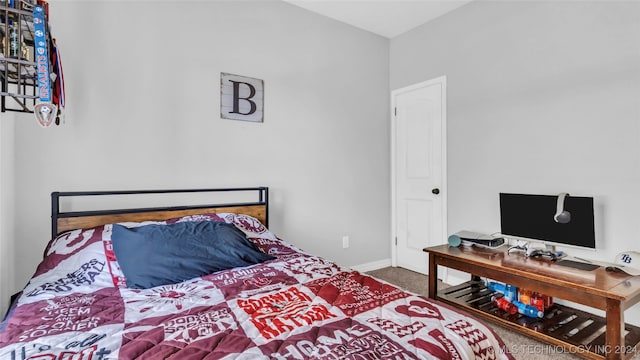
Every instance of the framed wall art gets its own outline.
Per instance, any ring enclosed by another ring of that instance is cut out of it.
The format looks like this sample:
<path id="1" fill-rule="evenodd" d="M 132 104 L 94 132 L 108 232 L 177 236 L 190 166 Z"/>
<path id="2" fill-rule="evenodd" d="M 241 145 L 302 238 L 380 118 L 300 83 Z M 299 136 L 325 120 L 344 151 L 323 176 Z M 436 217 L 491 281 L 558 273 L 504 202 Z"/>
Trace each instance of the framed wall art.
<path id="1" fill-rule="evenodd" d="M 264 98 L 264 80 L 226 73 L 221 73 L 221 79 L 220 90 L 221 98 L 220 105 L 221 117 L 224 119 L 239 120 L 255 122 L 263 122 Z"/>

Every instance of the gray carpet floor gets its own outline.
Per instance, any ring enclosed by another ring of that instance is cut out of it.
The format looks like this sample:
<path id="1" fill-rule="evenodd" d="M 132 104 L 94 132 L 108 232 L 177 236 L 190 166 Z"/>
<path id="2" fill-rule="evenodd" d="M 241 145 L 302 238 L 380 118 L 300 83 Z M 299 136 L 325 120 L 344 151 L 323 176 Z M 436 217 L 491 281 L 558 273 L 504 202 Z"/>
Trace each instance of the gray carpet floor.
<path id="1" fill-rule="evenodd" d="M 490 322 L 484 322 L 493 329 L 501 337 L 512 354 L 518 360 L 541 360 L 545 359 L 564 360 L 569 360 L 580 359 L 580 357 L 564 351 L 559 347 L 540 342 Z M 412 271 L 397 267 L 388 267 L 366 273 L 416 294 L 427 296 L 427 276 Z M 637 354 L 631 358 L 635 360 L 640 359 L 640 355 Z"/>

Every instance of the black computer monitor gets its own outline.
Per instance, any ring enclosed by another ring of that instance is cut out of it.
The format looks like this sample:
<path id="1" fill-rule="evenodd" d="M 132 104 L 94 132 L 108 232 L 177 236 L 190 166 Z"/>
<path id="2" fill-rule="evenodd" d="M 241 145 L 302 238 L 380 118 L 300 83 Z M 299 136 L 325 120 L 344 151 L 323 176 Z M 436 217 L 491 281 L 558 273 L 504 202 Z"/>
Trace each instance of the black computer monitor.
<path id="1" fill-rule="evenodd" d="M 592 197 L 567 196 L 564 200 L 564 209 L 571 213 L 571 220 L 565 224 L 556 222 L 553 217 L 556 213 L 558 196 L 554 195 L 543 195 L 500 193 L 500 207 L 501 229 L 501 235 L 541 241 L 549 245 L 565 245 L 596 249 L 594 210 L 594 202 Z"/>

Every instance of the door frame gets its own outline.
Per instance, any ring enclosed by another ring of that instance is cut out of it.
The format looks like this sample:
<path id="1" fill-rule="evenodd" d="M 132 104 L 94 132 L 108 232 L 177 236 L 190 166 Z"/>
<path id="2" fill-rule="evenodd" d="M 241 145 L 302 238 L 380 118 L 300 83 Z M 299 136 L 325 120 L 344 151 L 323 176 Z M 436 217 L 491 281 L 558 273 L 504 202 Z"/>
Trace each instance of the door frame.
<path id="1" fill-rule="evenodd" d="M 396 218 L 397 214 L 396 203 L 396 129 L 396 117 L 395 112 L 396 104 L 395 97 L 400 94 L 418 89 L 424 87 L 439 84 L 442 89 L 442 102 L 441 155 L 442 177 L 442 185 L 440 188 L 440 194 L 442 198 L 442 224 L 443 234 L 447 235 L 447 195 L 448 191 L 447 180 L 447 119 L 446 74 L 439 77 L 394 90 L 391 93 L 391 107 L 390 111 L 391 137 L 390 141 L 391 147 L 391 169 L 390 173 L 391 195 L 391 237 L 390 241 L 391 247 L 391 260 L 393 268 L 397 266 L 397 239 Z"/>

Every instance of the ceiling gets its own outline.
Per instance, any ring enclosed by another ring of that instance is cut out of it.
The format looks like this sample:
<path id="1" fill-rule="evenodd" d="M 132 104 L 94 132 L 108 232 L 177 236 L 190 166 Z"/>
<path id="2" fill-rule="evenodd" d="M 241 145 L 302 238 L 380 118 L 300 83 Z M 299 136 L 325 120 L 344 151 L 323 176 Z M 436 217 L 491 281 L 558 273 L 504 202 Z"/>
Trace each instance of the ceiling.
<path id="1" fill-rule="evenodd" d="M 472 1 L 473 0 L 283 0 L 289 3 L 354 26 L 388 38 L 392 38 L 440 16 Z"/>

